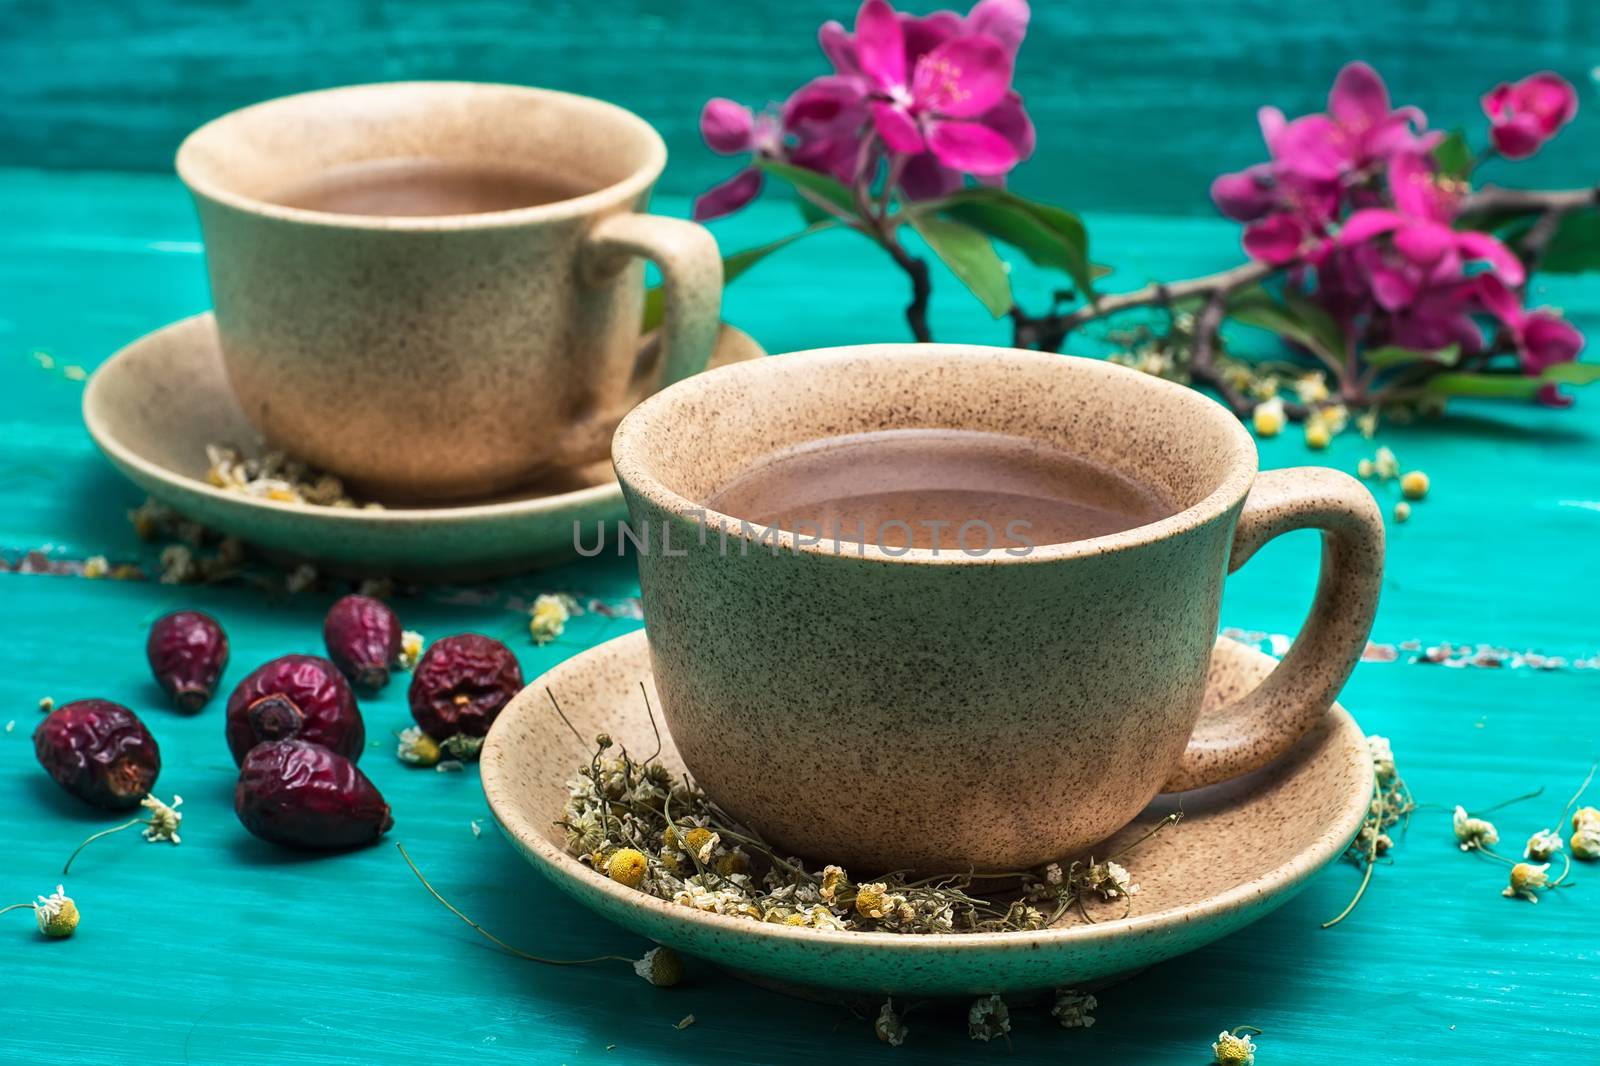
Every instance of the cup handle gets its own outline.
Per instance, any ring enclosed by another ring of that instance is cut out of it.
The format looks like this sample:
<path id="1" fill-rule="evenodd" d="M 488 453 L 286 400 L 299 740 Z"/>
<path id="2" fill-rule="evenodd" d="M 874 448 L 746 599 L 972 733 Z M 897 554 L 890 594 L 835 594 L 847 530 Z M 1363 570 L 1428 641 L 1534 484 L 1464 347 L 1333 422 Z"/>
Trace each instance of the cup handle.
<path id="1" fill-rule="evenodd" d="M 704 370 L 714 349 L 719 330 L 722 283 L 722 263 L 716 240 L 706 228 L 694 222 L 657 215 L 622 213 L 603 218 L 589 231 L 585 260 L 592 277 L 618 270 L 630 257 L 644 257 L 655 263 L 661 273 L 664 304 L 660 346 L 664 371 L 657 388 L 671 384 Z"/>
<path id="2" fill-rule="evenodd" d="M 1301 631 L 1281 661 L 1256 688 L 1204 718 L 1162 791 L 1179 791 L 1217 783 L 1254 770 L 1287 751 L 1322 719 L 1363 654 L 1375 614 L 1381 585 L 1385 536 L 1381 514 L 1369 490 L 1350 475 L 1318 466 L 1261 472 L 1247 498 L 1235 530 L 1228 572 L 1241 568 L 1264 543 L 1281 534 L 1306 527 L 1323 531 L 1321 567 L 1315 599 Z"/>

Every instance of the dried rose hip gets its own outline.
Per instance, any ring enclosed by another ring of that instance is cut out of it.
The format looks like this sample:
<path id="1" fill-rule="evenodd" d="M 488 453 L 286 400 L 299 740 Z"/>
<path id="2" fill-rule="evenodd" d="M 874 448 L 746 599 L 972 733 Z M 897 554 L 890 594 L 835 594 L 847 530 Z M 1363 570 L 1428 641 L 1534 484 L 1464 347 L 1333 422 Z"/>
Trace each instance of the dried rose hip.
<path id="1" fill-rule="evenodd" d="M 412 716 L 425 733 L 439 742 L 457 734 L 475 737 L 484 737 L 497 714 L 525 684 L 519 665 L 513 654 L 503 643 L 481 634 L 470 633 L 447 637 L 432 644 L 418 664 L 408 693 Z"/>
<path id="2" fill-rule="evenodd" d="M 358 759 L 364 743 L 364 723 L 349 685 L 331 661 L 316 656 L 293 654 L 270 661 L 247 676 L 231 693 L 227 707 L 226 738 L 235 760 L 242 765 L 248 752 L 259 743 L 295 738 L 328 748 L 351 759 Z"/>
<path id="3" fill-rule="evenodd" d="M 246 829 L 256 836 L 275 843 L 311 849 L 339 849 L 375 843 L 393 824 L 389 806 L 371 782 L 350 760 L 326 748 L 300 739 L 257 744 L 245 757 L 235 792 L 235 812 Z"/>
<path id="4" fill-rule="evenodd" d="M 94 806 L 113 809 L 137 807 L 152 787 L 160 771 L 160 753 L 154 739 L 134 712 L 119 704 L 98 698 L 74 701 L 57 708 L 40 723 L 33 736 L 36 755 L 41 765 L 63 789 Z"/>
<path id="5" fill-rule="evenodd" d="M 375 691 L 387 684 L 391 665 L 400 657 L 402 634 L 400 622 L 391 608 L 380 600 L 367 596 L 352 594 L 341 598 L 332 605 L 324 621 L 323 634 L 329 656 L 352 683 L 366 690 Z"/>
<path id="6" fill-rule="evenodd" d="M 156 680 L 180 710 L 189 713 L 197 713 L 212 696 L 229 657 L 229 642 L 220 624 L 206 613 L 185 610 L 168 614 L 156 621 L 150 631 L 146 647 L 147 657 Z"/>

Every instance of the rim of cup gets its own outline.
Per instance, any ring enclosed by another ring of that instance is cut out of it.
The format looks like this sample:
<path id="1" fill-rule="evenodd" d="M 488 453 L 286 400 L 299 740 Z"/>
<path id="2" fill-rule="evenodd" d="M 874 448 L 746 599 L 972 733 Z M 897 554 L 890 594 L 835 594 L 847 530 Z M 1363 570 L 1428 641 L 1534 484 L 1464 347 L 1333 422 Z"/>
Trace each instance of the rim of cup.
<path id="1" fill-rule="evenodd" d="M 193 194 L 250 213 L 304 224 L 370 230 L 450 231 L 496 228 L 582 217 L 614 205 L 631 204 L 659 178 L 667 162 L 667 148 L 658 131 L 639 115 L 613 103 L 579 94 L 508 83 L 453 81 L 395 81 L 342 86 L 287 95 L 243 107 L 213 118 L 187 135 L 176 152 L 175 165 L 179 177 Z M 203 156 L 209 142 L 228 135 L 233 127 L 268 114 L 343 95 L 415 92 L 431 88 L 464 93 L 506 93 L 526 96 L 530 101 L 555 102 L 609 119 L 639 135 L 644 158 L 629 174 L 616 182 L 568 199 L 506 210 L 468 214 L 413 216 L 346 214 L 291 207 L 235 191 L 212 175 Z"/>

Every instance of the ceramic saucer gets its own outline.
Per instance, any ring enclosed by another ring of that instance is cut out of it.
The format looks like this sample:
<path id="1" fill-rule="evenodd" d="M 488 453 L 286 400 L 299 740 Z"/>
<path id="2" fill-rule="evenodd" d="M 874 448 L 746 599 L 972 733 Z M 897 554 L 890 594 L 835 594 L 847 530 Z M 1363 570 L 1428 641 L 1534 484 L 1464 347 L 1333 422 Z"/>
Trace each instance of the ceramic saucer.
<path id="1" fill-rule="evenodd" d="M 236 402 L 224 373 L 212 314 L 206 312 L 159 329 L 118 352 L 95 372 L 84 391 L 83 418 L 98 448 L 133 482 L 183 515 L 221 533 L 236 536 L 271 553 L 336 572 L 431 579 L 480 577 L 508 573 L 572 555 L 574 522 L 580 523 L 588 546 L 597 524 L 625 518 L 626 508 L 608 461 L 577 469 L 510 494 L 467 504 L 422 507 L 399 505 L 383 510 L 340 509 L 281 503 L 217 489 L 207 482 L 206 444 L 227 443 L 246 450 L 259 447 L 259 437 Z M 724 324 L 709 365 L 717 367 L 766 354 L 748 334 Z M 647 357 L 634 387 L 640 399 L 650 362 Z"/>
<path id="2" fill-rule="evenodd" d="M 568 795 L 566 783 L 591 753 L 554 713 L 544 690 L 549 687 L 582 736 L 606 732 L 634 753 L 648 753 L 656 744 L 639 686 L 652 680 L 646 635 L 639 631 L 587 650 L 535 680 L 505 708 L 493 726 L 482 754 L 482 780 L 492 812 L 515 846 L 548 878 L 584 905 L 640 935 L 769 983 L 873 994 L 973 995 L 1089 984 L 1191 951 L 1257 920 L 1285 902 L 1346 848 L 1365 816 L 1374 779 L 1363 734 L 1346 710 L 1333 706 L 1320 726 L 1288 754 L 1261 770 L 1223 786 L 1158 797 L 1135 822 L 1096 850 L 1113 852 L 1179 807 L 1184 820 L 1147 841 L 1124 860 L 1141 887 L 1126 918 L 1121 901 L 1092 909 L 1093 924 L 1074 913 L 1046 931 L 922 936 L 861 932 L 820 932 L 707 913 L 662 901 L 613 882 L 565 853 L 559 819 Z M 1213 709 L 1255 684 L 1274 665 L 1271 657 L 1224 638 L 1217 642 L 1208 678 L 1206 708 Z M 670 737 L 663 735 L 663 761 L 676 772 L 683 768 Z"/>

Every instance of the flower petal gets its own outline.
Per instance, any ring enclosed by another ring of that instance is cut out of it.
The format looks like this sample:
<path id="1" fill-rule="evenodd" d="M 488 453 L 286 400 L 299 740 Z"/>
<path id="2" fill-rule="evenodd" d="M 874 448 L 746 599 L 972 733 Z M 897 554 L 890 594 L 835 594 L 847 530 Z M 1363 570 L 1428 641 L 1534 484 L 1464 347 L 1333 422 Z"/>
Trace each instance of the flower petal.
<path id="1" fill-rule="evenodd" d="M 1475 291 L 1475 295 L 1484 308 L 1514 334 L 1520 333 L 1524 316 L 1520 296 L 1501 279 L 1492 273 L 1481 273 L 1470 279 Z"/>
<path id="2" fill-rule="evenodd" d="M 1455 234 L 1448 227 L 1426 222 L 1419 222 L 1400 227 L 1394 234 L 1394 247 L 1406 258 L 1420 266 L 1429 266 L 1436 263 L 1453 247 Z"/>
<path id="3" fill-rule="evenodd" d="M 1264 106 L 1258 109 L 1257 116 L 1259 126 L 1265 143 L 1269 150 L 1269 154 L 1275 155 L 1274 143 L 1288 123 L 1284 114 L 1280 109 L 1270 106 Z"/>
<path id="4" fill-rule="evenodd" d="M 1393 231 L 1406 223 L 1406 218 L 1396 212 L 1379 208 L 1373 208 L 1356 211 L 1348 218 L 1340 229 L 1338 240 L 1341 245 L 1349 245 L 1364 242 L 1382 234 Z"/>
<path id="5" fill-rule="evenodd" d="M 1211 198 L 1223 215 L 1237 221 L 1247 222 L 1257 220 L 1272 208 L 1275 199 L 1271 168 L 1264 165 L 1256 165 L 1239 172 L 1221 175 L 1214 180 L 1210 189 Z"/>
<path id="6" fill-rule="evenodd" d="M 1528 112 L 1539 116 L 1545 136 L 1551 136 L 1575 116 L 1578 104 L 1576 90 L 1568 81 L 1555 73 L 1546 71 L 1531 75 L 1521 80 L 1515 87 L 1520 98 L 1515 106 L 1519 112 Z"/>
<path id="7" fill-rule="evenodd" d="M 1490 138 L 1497 152 L 1507 159 L 1518 160 L 1530 157 L 1536 153 L 1546 139 L 1537 116 L 1530 114 L 1519 114 L 1491 125 Z"/>
<path id="8" fill-rule="evenodd" d="M 1430 156 L 1412 152 L 1399 152 L 1391 157 L 1387 171 L 1389 190 L 1396 208 L 1408 217 L 1443 224 L 1453 223 L 1459 205 L 1460 191 L 1455 184 L 1441 181 Z"/>
<path id="9" fill-rule="evenodd" d="M 908 159 L 901 171 L 899 185 L 901 190 L 908 199 L 915 201 L 938 199 L 949 195 L 962 187 L 962 178 L 960 173 L 943 165 L 932 152 L 923 152 Z"/>
<path id="10" fill-rule="evenodd" d="M 926 147 L 923 137 L 915 121 L 904 109 L 888 103 L 878 102 L 870 105 L 875 127 L 885 143 L 893 151 L 909 154 L 920 152 Z"/>
<path id="11" fill-rule="evenodd" d="M 918 62 L 912 76 L 912 95 L 916 106 L 949 118 L 967 118 L 979 116 L 1001 102 L 1009 89 L 1012 76 L 1012 61 L 997 41 L 988 37 L 970 37 L 945 42 Z"/>
<path id="12" fill-rule="evenodd" d="M 1512 86 L 1508 83 L 1500 83 L 1480 98 L 1480 103 L 1486 115 L 1492 121 L 1496 121 L 1508 115 L 1512 96 Z"/>
<path id="13" fill-rule="evenodd" d="M 866 115 L 864 92 L 859 80 L 835 75 L 816 78 L 793 93 L 783 105 L 782 124 L 787 131 L 803 135 L 816 132 L 859 128 Z"/>
<path id="14" fill-rule="evenodd" d="M 1306 232 L 1299 220 L 1289 214 L 1276 214 L 1247 226 L 1242 241 L 1246 252 L 1254 259 L 1268 264 L 1281 265 L 1297 259 L 1305 242 Z"/>
<path id="15" fill-rule="evenodd" d="M 855 44 L 849 32 L 836 20 L 829 20 L 818 29 L 818 41 L 822 51 L 834 67 L 836 74 L 851 77 L 861 75 L 861 70 L 857 57 Z"/>
<path id="16" fill-rule="evenodd" d="M 842 183 L 848 184 L 853 181 L 860 142 L 853 132 L 849 135 L 822 137 L 806 140 L 789 151 L 788 160 L 796 165 L 830 175 Z"/>
<path id="17" fill-rule="evenodd" d="M 1002 135 L 1016 150 L 1020 160 L 1029 158 L 1034 153 L 1036 138 L 1034 127 L 1024 108 L 1021 96 L 1013 91 L 1007 93 L 1000 103 L 983 114 L 977 121 Z"/>
<path id="18" fill-rule="evenodd" d="M 1548 308 L 1541 308 L 1527 315 L 1523 324 L 1520 349 L 1524 369 L 1532 374 L 1540 374 L 1550 366 L 1575 361 L 1584 344 L 1584 336 L 1573 325 Z"/>
<path id="19" fill-rule="evenodd" d="M 1358 135 L 1376 127 L 1386 119 L 1390 112 L 1390 98 L 1383 80 L 1369 64 L 1357 61 L 1348 64 L 1340 70 L 1328 98 L 1330 114 L 1342 124 Z"/>
<path id="20" fill-rule="evenodd" d="M 955 121 L 935 121 L 929 125 L 927 142 L 929 148 L 941 163 L 958 171 L 981 176 L 992 176 L 1007 173 L 1019 160 L 1017 149 L 1003 135 L 977 122 Z"/>
<path id="21" fill-rule="evenodd" d="M 722 217 L 737 211 L 752 201 L 759 193 L 763 184 L 763 173 L 752 166 L 741 171 L 728 180 L 713 187 L 694 200 L 692 215 L 693 220 L 703 222 Z"/>
<path id="22" fill-rule="evenodd" d="M 1324 115 L 1307 115 L 1288 123 L 1275 137 L 1271 147 L 1274 160 L 1284 169 L 1301 177 L 1325 181 L 1338 178 L 1352 163 L 1348 138 L 1342 137 L 1333 121 Z"/>
<path id="23" fill-rule="evenodd" d="M 700 133 L 706 144 L 715 152 L 726 155 L 749 151 L 754 147 L 754 120 L 752 110 L 726 98 L 714 98 L 707 101 L 702 110 L 700 118 Z"/>
<path id="24" fill-rule="evenodd" d="M 926 16 L 916 16 L 900 13 L 900 24 L 903 37 L 907 71 L 913 70 L 918 60 L 947 41 L 961 34 L 963 27 L 962 18 L 952 11 L 938 11 Z"/>
<path id="25" fill-rule="evenodd" d="M 1373 294 L 1378 303 L 1387 310 L 1393 311 L 1405 309 L 1415 300 L 1419 289 L 1418 283 L 1409 272 L 1384 265 L 1377 265 L 1369 272 Z"/>
<path id="26" fill-rule="evenodd" d="M 966 17 L 965 28 L 971 33 L 988 35 L 1000 43 L 1009 57 L 1015 57 L 1026 34 L 1031 12 L 1027 0 L 979 0 Z"/>
<path id="27" fill-rule="evenodd" d="M 886 0 L 865 0 L 857 14 L 855 40 L 857 60 L 862 73 L 886 90 L 904 86 L 906 81 L 905 43 L 900 21 Z"/>
<path id="28" fill-rule="evenodd" d="M 1507 285 L 1518 286 L 1524 282 L 1526 274 L 1523 264 L 1501 241 L 1489 234 L 1467 231 L 1455 233 L 1455 244 L 1465 258 L 1487 261 Z"/>

